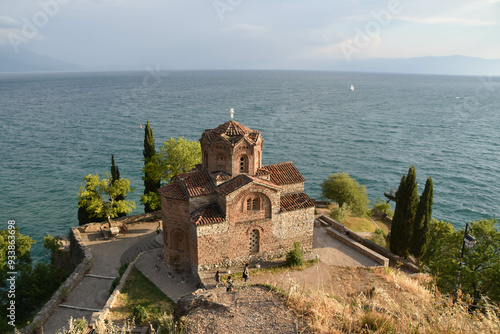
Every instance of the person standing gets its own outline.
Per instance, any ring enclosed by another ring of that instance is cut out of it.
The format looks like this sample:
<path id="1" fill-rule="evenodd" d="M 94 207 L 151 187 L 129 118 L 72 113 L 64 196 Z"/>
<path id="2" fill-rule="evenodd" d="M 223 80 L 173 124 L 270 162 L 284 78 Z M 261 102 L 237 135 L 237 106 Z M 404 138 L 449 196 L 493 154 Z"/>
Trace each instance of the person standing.
<path id="1" fill-rule="evenodd" d="M 221 281 L 220 280 L 220 273 L 218 269 L 215 275 L 215 283 L 216 281 L 215 285 L 217 289 Z"/>
<path id="2" fill-rule="evenodd" d="M 246 263 L 244 268 L 243 275 L 243 276 L 245 283 L 248 281 L 249 277 L 249 265 L 250 264 Z"/>

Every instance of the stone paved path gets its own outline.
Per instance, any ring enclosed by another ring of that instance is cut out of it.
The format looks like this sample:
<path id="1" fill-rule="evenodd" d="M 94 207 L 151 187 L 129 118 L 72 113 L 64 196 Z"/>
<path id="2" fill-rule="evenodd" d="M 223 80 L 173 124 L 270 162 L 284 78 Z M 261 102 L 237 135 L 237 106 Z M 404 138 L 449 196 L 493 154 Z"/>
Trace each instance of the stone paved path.
<path id="1" fill-rule="evenodd" d="M 143 223 L 128 224 L 129 233 L 107 240 L 103 240 L 98 232 L 86 233 L 81 233 L 82 238 L 88 246 L 94 257 L 94 265 L 90 274 L 114 277 L 118 276 L 118 270 L 121 264 L 120 261 L 123 254 L 131 247 L 145 240 L 153 238 L 156 234 L 157 222 Z M 102 309 L 109 297 L 112 280 L 86 276 L 74 290 L 69 294 L 68 301 L 61 303 L 67 305 L 95 309 Z M 81 311 L 59 307 L 53 315 L 44 323 L 43 328 L 45 334 L 52 334 L 57 333 L 57 330 L 63 327 L 68 328 L 68 319 L 85 317 L 85 319 L 90 320 L 92 313 L 91 311 Z"/>
<path id="2" fill-rule="evenodd" d="M 142 253 L 136 262 L 135 267 L 139 270 L 151 281 L 163 291 L 168 296 L 175 302 L 182 296 L 198 289 L 198 284 L 193 276 L 186 272 L 181 272 L 177 274 L 174 270 L 170 268 L 163 263 L 163 259 L 158 256 L 164 254 L 161 248 Z M 158 265 L 158 269 L 157 271 L 156 265 Z"/>

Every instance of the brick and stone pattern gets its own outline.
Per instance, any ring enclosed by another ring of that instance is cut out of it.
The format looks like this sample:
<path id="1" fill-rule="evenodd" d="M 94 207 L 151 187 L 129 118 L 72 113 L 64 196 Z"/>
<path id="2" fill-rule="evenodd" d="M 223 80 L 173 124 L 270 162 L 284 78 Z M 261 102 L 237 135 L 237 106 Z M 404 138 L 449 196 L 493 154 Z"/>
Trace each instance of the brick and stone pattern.
<path id="1" fill-rule="evenodd" d="M 165 260 L 168 264 L 191 270 L 196 273 L 200 270 L 218 268 L 241 263 L 262 261 L 285 255 L 293 246 L 294 242 L 298 241 L 306 252 L 312 249 L 314 218 L 314 203 L 304 192 L 304 179 L 291 161 L 263 166 L 262 161 L 263 139 L 258 130 L 252 130 L 234 121 L 230 121 L 214 129 L 206 130 L 201 137 L 202 161 L 193 171 L 176 176 L 171 184 L 161 188 L 164 247 Z"/>

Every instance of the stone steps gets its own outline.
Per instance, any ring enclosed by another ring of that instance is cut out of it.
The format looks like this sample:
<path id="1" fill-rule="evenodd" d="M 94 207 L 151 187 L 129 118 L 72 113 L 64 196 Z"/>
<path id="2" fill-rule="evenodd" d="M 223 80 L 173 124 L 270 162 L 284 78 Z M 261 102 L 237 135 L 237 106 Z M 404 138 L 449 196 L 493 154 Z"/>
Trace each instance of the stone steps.
<path id="1" fill-rule="evenodd" d="M 128 248 L 122 255 L 120 259 L 120 264 L 122 265 L 126 263 L 129 263 L 134 260 L 136 256 L 143 252 L 163 247 L 162 246 L 162 234 L 154 232 L 154 235 L 152 235 L 148 238 L 137 243 Z"/>

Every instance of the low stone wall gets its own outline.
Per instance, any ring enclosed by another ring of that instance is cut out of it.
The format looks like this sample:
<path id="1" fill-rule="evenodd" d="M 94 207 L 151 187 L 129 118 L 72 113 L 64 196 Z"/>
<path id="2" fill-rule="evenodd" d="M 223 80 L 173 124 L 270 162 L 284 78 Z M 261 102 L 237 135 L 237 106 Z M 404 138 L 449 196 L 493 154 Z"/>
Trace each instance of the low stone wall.
<path id="1" fill-rule="evenodd" d="M 81 281 L 84 277 L 87 271 L 93 267 L 94 263 L 93 256 L 81 237 L 79 230 L 73 226 L 70 231 L 70 239 L 71 243 L 70 248 L 74 253 L 70 255 L 76 259 L 81 258 L 81 262 L 76 267 L 73 272 L 65 281 L 55 293 L 52 297 L 37 314 L 30 325 L 20 330 L 20 333 L 25 334 L 30 334 L 35 332 L 35 325 L 42 326 L 58 307 L 64 297 L 72 291 Z"/>
<path id="2" fill-rule="evenodd" d="M 372 210 L 372 214 L 377 217 L 378 217 L 384 221 L 388 222 L 392 224 L 392 218 L 389 217 L 385 214 L 381 212 L 376 210 Z"/>
<path id="3" fill-rule="evenodd" d="M 124 225 L 132 223 L 141 222 L 148 219 L 156 219 L 161 220 L 161 211 L 156 211 L 152 212 L 143 214 L 128 216 L 112 219 L 111 226 L 114 227 L 120 227 Z M 93 232 L 100 231 L 100 229 L 104 227 L 108 227 L 108 221 L 104 222 L 94 223 L 90 223 L 77 227 L 82 232 Z"/>
<path id="4" fill-rule="evenodd" d="M 328 208 L 328 202 L 326 201 L 322 201 L 314 200 L 313 198 L 316 208 Z"/>
<path id="5" fill-rule="evenodd" d="M 413 273 L 419 272 L 418 267 L 412 264 L 400 257 L 386 249 L 376 244 L 370 240 L 364 238 L 360 236 L 348 228 L 332 219 L 324 215 L 317 218 L 328 223 L 332 228 L 345 235 L 364 246 L 381 255 L 389 259 L 389 265 L 395 267 L 401 267 Z"/>
<path id="6" fill-rule="evenodd" d="M 99 312 L 94 312 L 89 323 L 90 325 L 95 327 L 95 323 L 101 320 L 105 320 L 108 316 L 123 288 L 128 277 L 135 266 L 135 264 L 141 255 L 140 253 L 129 265 L 121 277 L 119 283 L 113 291 L 102 310 Z"/>
<path id="7" fill-rule="evenodd" d="M 385 267 L 389 266 L 389 259 L 369 249 L 358 242 L 354 241 L 335 230 L 331 228 L 327 228 L 327 234 L 328 234 L 338 240 L 366 256 Z"/>

